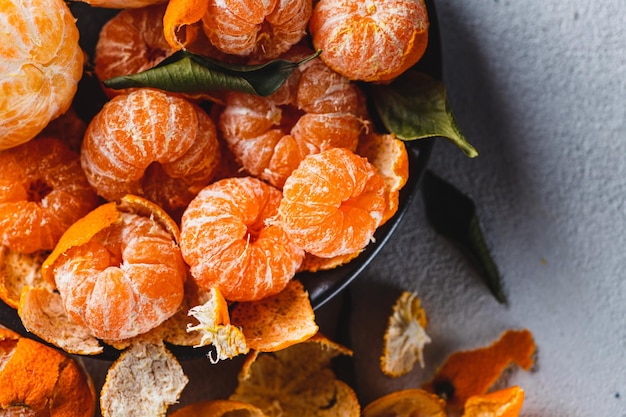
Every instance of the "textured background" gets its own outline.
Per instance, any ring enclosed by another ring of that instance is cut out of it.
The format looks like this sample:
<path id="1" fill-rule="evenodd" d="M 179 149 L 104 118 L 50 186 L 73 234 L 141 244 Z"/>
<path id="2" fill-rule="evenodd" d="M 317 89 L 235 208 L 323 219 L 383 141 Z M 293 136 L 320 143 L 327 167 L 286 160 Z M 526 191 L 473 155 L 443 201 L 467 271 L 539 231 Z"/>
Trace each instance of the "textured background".
<path id="1" fill-rule="evenodd" d="M 626 417 L 626 157 L 626 2 L 622 0 L 587 1 L 437 0 L 443 45 L 444 79 L 459 125 L 481 155 L 471 160 L 447 142 L 437 142 L 429 168 L 476 200 L 486 238 L 501 272 L 509 301 L 506 307 L 494 301 L 471 266 L 448 241 L 435 233 L 426 222 L 421 197 L 415 198 L 400 227 L 372 265 L 352 285 L 349 292 L 353 308 L 350 328 L 357 367 L 357 390 L 363 404 L 392 390 L 420 386 L 452 351 L 487 345 L 508 328 L 528 328 L 534 334 L 539 350 L 537 368 L 534 372 L 515 371 L 507 383 L 520 385 L 527 391 L 523 417 Z M 426 348 L 426 366 L 394 380 L 383 376 L 377 366 L 385 323 L 392 299 L 401 288 L 418 292 L 431 319 L 427 330 L 433 341 Z M 183 394 L 181 405 L 197 399 L 228 395 L 241 360 L 237 359 L 213 367 L 204 359 L 183 364 L 192 381 Z M 318 312 L 320 320 L 331 333 L 339 299 Z M 107 364 L 87 361 L 100 384 Z"/>
<path id="2" fill-rule="evenodd" d="M 502 274 L 509 306 L 498 305 L 481 284 L 477 275 L 453 247 L 426 224 L 422 200 L 415 201 L 400 230 L 352 290 L 355 311 L 352 322 L 359 367 L 359 393 L 365 402 L 390 390 L 415 385 L 431 376 L 435 368 L 451 351 L 481 346 L 497 338 L 504 329 L 525 327 L 533 332 L 540 352 L 535 373 L 515 372 L 508 382 L 521 385 L 527 391 L 522 417 L 545 417 L 626 416 L 626 3 L 622 0 L 586 1 L 436 0 L 440 20 L 444 59 L 444 79 L 459 125 L 481 155 L 471 160 L 447 143 L 437 143 L 430 165 L 431 170 L 456 185 L 476 202 L 490 248 Z M 381 292 L 379 286 L 389 282 L 419 292 L 430 318 L 429 333 L 434 341 L 426 349 L 427 366 L 397 380 L 384 379 L 375 368 L 380 350 L 366 348 L 372 343 L 364 335 L 367 328 L 382 332 L 379 314 L 370 306 L 377 305 Z"/>

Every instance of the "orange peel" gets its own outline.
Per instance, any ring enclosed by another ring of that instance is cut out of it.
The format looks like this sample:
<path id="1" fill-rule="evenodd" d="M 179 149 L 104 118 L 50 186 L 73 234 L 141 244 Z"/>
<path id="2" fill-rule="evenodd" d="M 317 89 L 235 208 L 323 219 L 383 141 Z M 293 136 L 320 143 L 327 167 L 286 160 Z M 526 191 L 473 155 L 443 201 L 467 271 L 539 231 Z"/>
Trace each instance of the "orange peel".
<path id="1" fill-rule="evenodd" d="M 446 417 L 446 405 L 444 400 L 433 394 L 421 389 L 407 389 L 389 393 L 369 403 L 362 411 L 362 417 L 380 417 L 403 416 L 426 417 Z"/>
<path id="2" fill-rule="evenodd" d="M 518 417 L 522 408 L 524 400 L 524 390 L 518 386 L 513 386 L 486 394 L 472 396 L 465 402 L 463 417 Z"/>
<path id="3" fill-rule="evenodd" d="M 233 325 L 241 327 L 243 333 L 250 348 L 257 351 L 271 352 L 287 348 L 292 345 L 305 341 L 317 333 L 319 328 L 315 322 L 315 316 L 308 295 L 300 281 L 292 280 L 287 285 L 280 293 L 257 301 L 237 303 L 231 311 L 231 321 Z"/>
<path id="4" fill-rule="evenodd" d="M 500 338 L 488 346 L 473 350 L 456 352 L 449 356 L 444 363 L 436 372 L 432 380 L 423 386 L 427 390 L 444 396 L 451 407 L 456 408 L 461 408 L 471 396 L 485 394 L 494 384 L 505 370 L 512 364 L 516 364 L 524 370 L 529 370 L 533 366 L 536 347 L 533 337 L 530 331 L 526 329 L 520 330 L 508 330 L 503 333 Z"/>

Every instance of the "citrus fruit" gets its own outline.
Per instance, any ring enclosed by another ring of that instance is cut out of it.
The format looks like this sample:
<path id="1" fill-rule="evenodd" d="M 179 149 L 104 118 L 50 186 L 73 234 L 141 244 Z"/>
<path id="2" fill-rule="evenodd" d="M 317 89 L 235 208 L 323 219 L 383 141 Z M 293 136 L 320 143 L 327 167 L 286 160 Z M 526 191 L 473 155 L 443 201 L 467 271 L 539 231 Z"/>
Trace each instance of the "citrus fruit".
<path id="1" fill-rule="evenodd" d="M 356 153 L 367 158 L 369 162 L 375 166 L 382 177 L 385 184 L 387 205 L 381 224 L 385 223 L 388 220 L 396 213 L 399 207 L 399 193 L 406 183 L 409 176 L 409 165 L 407 149 L 404 142 L 398 139 L 392 134 L 380 134 L 372 130 L 366 134 L 361 136 Z"/>
<path id="2" fill-rule="evenodd" d="M 303 258 L 303 251 L 292 243 L 281 228 L 275 225 L 267 225 L 266 221 L 276 215 L 282 195 L 277 189 L 253 177 L 239 177 L 219 180 L 205 187 L 191 202 L 183 214 L 181 225 L 181 248 L 184 259 L 190 267 L 191 274 L 201 288 L 206 289 L 216 286 L 228 301 L 249 301 L 263 298 L 280 292 L 294 276 Z"/>
<path id="3" fill-rule="evenodd" d="M 28 254 L 43 250 L 52 250 L 64 231 L 74 222 L 86 214 L 98 204 L 98 200 L 82 172 L 78 154 L 70 150 L 66 144 L 60 140 L 52 137 L 39 137 L 19 146 L 0 152 L 0 223 L 1 244 L 16 252 Z"/>
<path id="4" fill-rule="evenodd" d="M 247 172 L 279 188 L 283 186 L 286 179 L 306 156 L 333 147 L 342 147 L 355 151 L 361 134 L 366 129 L 362 95 L 356 86 L 343 77 L 335 73 L 316 58 L 297 69 L 277 92 L 268 97 L 260 97 L 248 94 L 232 92 L 226 95 L 225 106 L 219 116 L 218 127 L 228 146 Z M 282 57 L 289 60 L 300 59 L 311 50 L 297 46 Z"/>
<path id="5" fill-rule="evenodd" d="M 445 401 L 433 394 L 420 389 L 404 389 L 406 390 L 395 391 L 381 397 L 365 406 L 362 412 L 362 417 L 446 417 Z"/>
<path id="6" fill-rule="evenodd" d="M 247 353 L 249 349 L 244 335 L 239 327 L 231 325 L 229 316 L 228 305 L 222 294 L 217 288 L 213 287 L 206 292 L 208 299 L 204 304 L 195 306 L 190 309 L 188 314 L 198 320 L 199 324 L 187 326 L 187 332 L 199 332 L 201 336 L 201 340 L 195 347 L 205 346 L 211 344 L 215 347 L 215 355 L 210 351 L 209 357 L 213 363 Z"/>
<path id="7" fill-rule="evenodd" d="M 524 399 L 524 390 L 518 386 L 513 386 L 486 394 L 472 396 L 465 402 L 463 417 L 518 417 L 522 408 Z"/>
<path id="8" fill-rule="evenodd" d="M 0 416 L 47 416 L 90 417 L 94 415 L 96 394 L 91 378 L 74 359 L 50 347 L 0 327 L 0 391 Z"/>
<path id="9" fill-rule="evenodd" d="M 293 241 L 307 252 L 323 257 L 333 257 L 357 252 L 367 246 L 380 222 L 385 208 L 384 183 L 374 166 L 365 159 L 344 148 L 332 148 L 319 153 L 307 156 L 286 181 L 283 190 L 283 195 L 278 212 L 278 222 Z"/>
<path id="10" fill-rule="evenodd" d="M 384 337 L 384 349 L 381 358 L 381 370 L 387 375 L 395 377 L 405 374 L 412 370 L 414 363 L 419 362 L 424 368 L 423 350 L 425 345 L 432 341 L 425 331 L 427 320 L 426 314 L 417 295 L 412 292 L 404 291 L 396 301 L 392 309 L 392 314 L 389 318 Z"/>
<path id="11" fill-rule="evenodd" d="M 65 113 L 70 107 L 83 73 L 83 53 L 78 43 L 79 33 L 70 10 L 63 0 L 35 0 L 27 2 L 15 0 L 3 0 L 0 4 L 0 52 L 0 150 L 7 149 L 29 141 L 42 131 L 50 121 Z"/>
<path id="12" fill-rule="evenodd" d="M 180 364 L 171 352 L 161 343 L 135 343 L 122 352 L 120 356 L 111 366 L 106 375 L 100 398 L 100 408 L 103 417 L 126 416 L 130 417 L 165 416 L 169 406 L 176 403 L 188 381 Z"/>
<path id="13" fill-rule="evenodd" d="M 127 194 L 139 195 L 155 202 L 176 218 L 202 187 L 209 183 L 217 168 L 220 154 L 215 125 L 205 111 L 185 99 L 152 89 L 138 89 L 126 94 L 118 95 L 104 105 L 102 110 L 89 122 L 81 150 L 81 165 L 92 187 L 106 200 L 117 200 Z"/>
<path id="14" fill-rule="evenodd" d="M 536 347 L 531 331 L 524 330 L 508 330 L 503 333 L 500 338 L 488 346 L 473 350 L 456 352 L 449 356 L 441 367 L 437 370 L 433 379 L 424 386 L 427 390 L 446 397 L 447 402 L 451 407 L 461 409 L 467 400 L 472 396 L 485 394 L 494 384 L 506 368 L 513 364 L 519 365 L 522 369 L 529 370 L 533 364 Z"/>
<path id="15" fill-rule="evenodd" d="M 253 350 L 268 352 L 280 350 L 308 339 L 318 332 L 318 327 L 315 321 L 315 316 L 308 295 L 300 281 L 292 280 L 280 293 L 257 301 L 243 302 L 237 303 L 233 308 L 231 314 L 231 321 L 234 326 L 240 327 L 245 337 L 248 346 Z"/>
<path id="16" fill-rule="evenodd" d="M 319 0 L 314 8 L 309 26 L 314 47 L 323 51 L 320 57 L 330 68 L 350 79 L 370 82 L 391 80 L 419 61 L 427 47 L 429 21 L 426 7 L 423 0 L 373 0 L 363 1 L 341 0 Z"/>
<path id="17" fill-rule="evenodd" d="M 331 367 L 331 360 L 340 355 L 352 355 L 350 350 L 329 340 L 319 333 L 307 340 L 272 353 L 264 353 L 256 352 L 249 356 L 238 377 L 238 385 L 229 399 L 251 404 L 259 408 L 267 417 L 358 417 L 360 413 L 360 405 L 352 388 L 336 377 Z"/>
<path id="18" fill-rule="evenodd" d="M 152 68 L 174 52 L 165 39 L 163 33 L 163 16 L 165 12 L 166 4 L 158 4 L 150 6 L 137 8 L 125 8 L 104 24 L 99 34 L 95 50 L 94 67 L 97 78 L 101 81 L 117 76 L 133 74 Z M 110 97 L 129 90 L 115 90 L 104 87 L 105 93 Z"/>
<path id="19" fill-rule="evenodd" d="M 270 58 L 274 58 L 285 52 L 293 45 L 299 42 L 305 35 L 308 22 L 312 9 L 312 0 L 296 0 L 286 1 L 272 0 L 268 1 L 252 0 L 208 0 L 206 11 L 202 19 L 202 27 L 208 38 L 217 48 L 228 54 Z"/>
<path id="20" fill-rule="evenodd" d="M 42 271 L 44 278 L 55 282 L 63 301 L 64 307 L 71 319 L 90 328 L 94 336 L 103 339 L 117 340 L 126 339 L 151 330 L 177 312 L 182 302 L 187 271 L 175 238 L 176 234 L 169 230 L 176 225 L 157 205 L 135 196 L 126 196 L 120 204 L 111 202 L 100 206 L 72 225 L 62 237 L 52 253 L 43 264 Z M 159 219 L 169 219 L 166 225 Z"/>
<path id="21" fill-rule="evenodd" d="M 266 417 L 262 411 L 256 407 L 250 404 L 242 402 L 230 400 L 216 399 L 197 402 L 188 405 L 178 409 L 169 414 L 170 417 L 226 417 L 230 416 L 235 417 Z"/>

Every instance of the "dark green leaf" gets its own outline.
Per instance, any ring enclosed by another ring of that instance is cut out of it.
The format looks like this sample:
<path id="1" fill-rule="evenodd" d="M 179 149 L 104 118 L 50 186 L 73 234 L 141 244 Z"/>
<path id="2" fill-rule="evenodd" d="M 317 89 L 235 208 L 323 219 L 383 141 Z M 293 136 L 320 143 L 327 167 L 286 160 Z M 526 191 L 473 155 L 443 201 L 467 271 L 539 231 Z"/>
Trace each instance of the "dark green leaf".
<path id="1" fill-rule="evenodd" d="M 173 92 L 180 92 L 194 93 L 218 90 L 228 90 L 239 91 L 262 96 L 268 96 L 278 89 L 298 66 L 318 56 L 320 51 L 298 62 L 277 59 L 264 64 L 254 65 L 235 65 L 223 63 L 186 51 L 178 51 L 153 68 L 134 74 L 115 77 L 104 81 L 104 85 L 113 89 L 120 89 L 136 87 L 151 87 Z"/>
<path id="2" fill-rule="evenodd" d="M 466 139 L 458 128 L 447 99 L 443 82 L 435 79 L 426 74 L 413 70 L 409 70 L 395 80 L 390 85 L 376 84 L 369 87 L 372 103 L 385 128 L 401 139 L 407 141 L 432 137 L 442 137 L 451 141 L 464 151 L 467 156 L 474 157 L 478 155 L 477 151 Z"/>
<path id="3" fill-rule="evenodd" d="M 477 268 L 480 272 L 484 281 L 496 299 L 502 303 L 506 303 L 506 297 L 502 288 L 500 274 L 486 243 L 481 229 L 474 202 L 455 187 L 428 170 L 424 174 L 422 185 L 422 189 L 425 205 L 425 212 L 429 222 L 437 232 L 453 241 Z"/>

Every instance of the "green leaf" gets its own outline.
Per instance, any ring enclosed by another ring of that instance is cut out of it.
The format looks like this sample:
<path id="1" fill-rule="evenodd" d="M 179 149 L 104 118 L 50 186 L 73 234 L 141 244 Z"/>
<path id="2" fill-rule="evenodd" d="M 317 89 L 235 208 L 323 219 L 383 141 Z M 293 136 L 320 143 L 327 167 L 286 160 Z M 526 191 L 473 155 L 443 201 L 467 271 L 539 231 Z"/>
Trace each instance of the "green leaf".
<path id="1" fill-rule="evenodd" d="M 499 271 L 491 255 L 483 235 L 474 202 L 451 184 L 427 170 L 422 180 L 422 190 L 425 206 L 425 212 L 428 220 L 435 230 L 455 243 L 459 248 L 477 268 L 481 274 L 483 280 L 494 296 L 501 303 L 506 303 L 506 297 L 503 290 Z"/>
<path id="2" fill-rule="evenodd" d="M 442 82 L 424 73 L 413 70 L 408 70 L 390 84 L 374 84 L 369 87 L 372 103 L 385 128 L 396 135 L 400 139 L 408 141 L 432 137 L 442 137 L 451 141 L 456 145 L 469 157 L 475 157 L 479 154 L 459 130 L 446 97 L 445 86 Z"/>
<path id="3" fill-rule="evenodd" d="M 216 90 L 228 90 L 239 91 L 262 96 L 267 96 L 275 92 L 287 79 L 297 67 L 319 56 L 321 50 L 298 62 L 277 59 L 264 64 L 254 65 L 234 65 L 224 63 L 185 51 L 178 51 L 153 68 L 134 74 L 115 77 L 104 81 L 106 87 L 114 89 L 121 89 L 137 87 L 151 87 L 173 92 L 186 93 L 195 93 Z"/>

